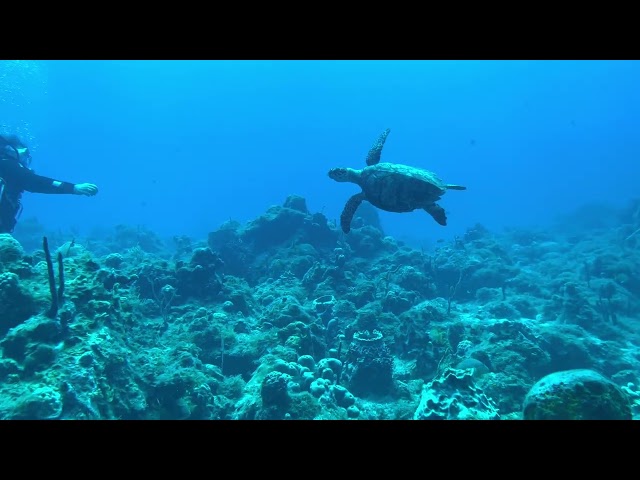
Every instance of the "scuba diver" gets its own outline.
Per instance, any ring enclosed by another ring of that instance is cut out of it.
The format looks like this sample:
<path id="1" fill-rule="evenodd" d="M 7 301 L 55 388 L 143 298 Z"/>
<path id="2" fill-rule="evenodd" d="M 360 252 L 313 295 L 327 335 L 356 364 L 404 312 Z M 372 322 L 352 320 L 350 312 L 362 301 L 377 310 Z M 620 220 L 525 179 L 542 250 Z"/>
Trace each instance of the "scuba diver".
<path id="1" fill-rule="evenodd" d="M 12 233 L 22 210 L 21 198 L 24 192 L 51 194 L 69 194 L 93 196 L 99 192 L 96 185 L 89 183 L 81 183 L 75 184 L 39 175 L 30 168 L 31 156 L 28 147 L 15 135 L 0 136 L 0 233 Z"/>

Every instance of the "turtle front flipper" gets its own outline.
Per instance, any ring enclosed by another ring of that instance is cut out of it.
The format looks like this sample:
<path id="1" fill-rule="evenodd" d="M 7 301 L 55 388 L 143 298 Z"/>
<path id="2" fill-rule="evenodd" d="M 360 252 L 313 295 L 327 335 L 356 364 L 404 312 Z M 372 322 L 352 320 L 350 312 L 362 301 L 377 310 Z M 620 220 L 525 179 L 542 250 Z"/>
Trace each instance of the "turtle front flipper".
<path id="1" fill-rule="evenodd" d="M 366 164 L 369 166 L 374 165 L 380 162 L 382 150 L 387 137 L 391 130 L 388 127 L 378 138 L 374 144 L 369 151 L 366 160 Z"/>
<path id="2" fill-rule="evenodd" d="M 442 207 L 437 204 L 432 204 L 432 205 L 425 207 L 425 211 L 431 215 L 436 222 L 442 226 L 447 226 L 447 219 L 445 211 Z"/>
<path id="3" fill-rule="evenodd" d="M 365 195 L 361 192 L 356 194 L 349 198 L 345 205 L 340 218 L 340 224 L 342 229 L 344 233 L 349 233 L 351 224 L 353 218 L 355 213 L 362 202 L 365 198 Z"/>

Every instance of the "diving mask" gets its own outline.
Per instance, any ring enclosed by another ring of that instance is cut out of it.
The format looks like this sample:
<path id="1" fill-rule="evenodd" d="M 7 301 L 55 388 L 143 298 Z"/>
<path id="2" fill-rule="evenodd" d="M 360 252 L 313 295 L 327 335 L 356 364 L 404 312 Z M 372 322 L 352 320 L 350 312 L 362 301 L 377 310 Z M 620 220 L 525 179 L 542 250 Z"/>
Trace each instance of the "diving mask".
<path id="1" fill-rule="evenodd" d="M 28 148 L 24 147 L 15 147 L 11 145 L 6 145 L 4 148 L 4 152 L 3 156 L 9 157 L 20 162 L 24 166 L 28 167 L 31 162 L 31 155 Z"/>
<path id="2" fill-rule="evenodd" d="M 31 163 L 32 159 L 32 157 L 30 153 L 28 148 L 17 148 L 16 151 L 18 153 L 19 157 L 18 159 L 21 164 L 26 167 L 29 167 Z"/>

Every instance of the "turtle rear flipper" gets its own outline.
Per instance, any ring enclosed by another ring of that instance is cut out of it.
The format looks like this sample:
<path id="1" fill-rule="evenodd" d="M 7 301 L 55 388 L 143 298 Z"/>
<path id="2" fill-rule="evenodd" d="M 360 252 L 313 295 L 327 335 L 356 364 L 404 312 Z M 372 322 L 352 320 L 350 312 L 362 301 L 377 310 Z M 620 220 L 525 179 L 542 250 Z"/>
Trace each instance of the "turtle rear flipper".
<path id="1" fill-rule="evenodd" d="M 436 222 L 442 226 L 447 226 L 447 219 L 446 214 L 444 209 L 437 204 L 433 204 L 423 209 L 431 215 Z"/>
<path id="2" fill-rule="evenodd" d="M 466 190 L 467 188 L 467 187 L 459 185 L 451 184 L 447 184 L 446 187 L 447 189 L 456 190 Z"/>
<path id="3" fill-rule="evenodd" d="M 344 233 L 349 233 L 351 224 L 353 218 L 355 213 L 362 202 L 365 198 L 365 194 L 361 192 L 354 195 L 348 199 L 341 214 L 340 220 L 340 224 L 342 229 Z"/>
<path id="4" fill-rule="evenodd" d="M 380 162 L 382 150 L 387 137 L 391 130 L 388 127 L 378 138 L 374 144 L 369 151 L 366 160 L 366 164 L 369 166 L 374 165 Z"/>

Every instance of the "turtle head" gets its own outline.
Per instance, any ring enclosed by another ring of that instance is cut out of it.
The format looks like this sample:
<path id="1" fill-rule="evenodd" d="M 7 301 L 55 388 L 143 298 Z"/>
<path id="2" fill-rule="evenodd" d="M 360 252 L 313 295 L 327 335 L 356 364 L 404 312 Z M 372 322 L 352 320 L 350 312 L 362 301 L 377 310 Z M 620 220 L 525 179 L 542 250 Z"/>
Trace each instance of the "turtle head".
<path id="1" fill-rule="evenodd" d="M 347 182 L 358 183 L 360 174 L 359 170 L 355 170 L 350 168 L 333 168 L 329 170 L 328 175 L 330 178 L 338 182 Z"/>

